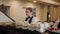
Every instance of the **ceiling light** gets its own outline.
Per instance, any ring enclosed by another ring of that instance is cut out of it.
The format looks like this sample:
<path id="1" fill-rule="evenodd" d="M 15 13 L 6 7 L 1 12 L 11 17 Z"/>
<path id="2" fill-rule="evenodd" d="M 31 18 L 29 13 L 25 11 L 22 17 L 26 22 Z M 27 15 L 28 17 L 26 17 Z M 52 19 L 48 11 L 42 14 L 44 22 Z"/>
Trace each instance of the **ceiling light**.
<path id="1" fill-rule="evenodd" d="M 36 3 L 38 1 L 34 0 L 33 2 Z"/>

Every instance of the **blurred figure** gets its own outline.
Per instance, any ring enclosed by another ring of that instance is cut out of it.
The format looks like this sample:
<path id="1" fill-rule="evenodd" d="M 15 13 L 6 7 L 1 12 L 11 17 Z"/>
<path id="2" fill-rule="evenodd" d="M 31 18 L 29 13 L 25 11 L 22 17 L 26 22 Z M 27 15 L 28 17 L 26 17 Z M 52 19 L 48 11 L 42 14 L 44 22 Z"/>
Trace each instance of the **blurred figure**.
<path id="1" fill-rule="evenodd" d="M 59 20 L 60 19 L 56 20 L 54 25 L 51 27 L 54 28 L 58 29 Z"/>
<path id="2" fill-rule="evenodd" d="M 56 20 L 54 24 L 50 29 L 50 30 L 54 30 L 57 31 L 60 27 L 60 23 L 59 19 L 57 20 Z"/>

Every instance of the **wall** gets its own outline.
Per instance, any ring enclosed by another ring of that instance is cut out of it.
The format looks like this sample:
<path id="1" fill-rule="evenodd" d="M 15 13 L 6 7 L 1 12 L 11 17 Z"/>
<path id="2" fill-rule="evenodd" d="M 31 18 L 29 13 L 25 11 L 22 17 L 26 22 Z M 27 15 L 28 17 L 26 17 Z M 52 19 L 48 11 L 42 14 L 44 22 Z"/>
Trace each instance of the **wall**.
<path id="1" fill-rule="evenodd" d="M 50 8 L 51 20 L 52 21 L 54 21 L 55 15 L 54 6 L 51 6 Z"/>
<path id="2" fill-rule="evenodd" d="M 57 9 L 56 14 L 56 19 L 60 19 L 60 6 L 58 7 L 57 7 L 56 11 Z"/>
<path id="3" fill-rule="evenodd" d="M 44 5 L 33 3 L 21 1 L 17 1 L 13 0 L 9 1 L 11 0 L 2 1 L 0 0 L 0 4 L 2 4 L 10 6 L 10 17 L 14 19 L 16 22 L 20 22 L 21 21 L 26 17 L 25 12 L 25 8 L 23 7 L 30 7 L 34 8 L 34 6 L 37 10 L 36 13 L 37 17 L 41 20 L 39 21 L 46 21 L 46 17 L 47 13 L 46 15 L 47 10 L 47 6 L 45 5 Z"/>
<path id="4" fill-rule="evenodd" d="M 60 7 L 58 6 L 51 6 L 51 20 L 54 21 L 58 19 L 60 19 Z"/>
<path id="5" fill-rule="evenodd" d="M 41 5 L 40 17 L 40 19 L 42 22 L 47 20 L 47 13 L 48 9 L 47 11 L 47 5 L 43 5 L 45 4 Z"/>

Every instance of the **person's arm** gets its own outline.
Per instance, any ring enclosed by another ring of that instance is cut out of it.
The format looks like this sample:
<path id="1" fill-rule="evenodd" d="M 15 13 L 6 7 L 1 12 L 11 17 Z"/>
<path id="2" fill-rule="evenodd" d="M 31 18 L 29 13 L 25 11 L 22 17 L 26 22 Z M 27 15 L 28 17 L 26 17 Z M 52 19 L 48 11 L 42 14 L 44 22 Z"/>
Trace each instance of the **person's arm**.
<path id="1" fill-rule="evenodd" d="M 60 22 L 57 22 L 53 25 L 57 27 L 59 23 Z"/>
<path id="2" fill-rule="evenodd" d="M 58 29 L 58 26 L 59 22 L 57 22 L 51 27 L 54 28 Z"/>

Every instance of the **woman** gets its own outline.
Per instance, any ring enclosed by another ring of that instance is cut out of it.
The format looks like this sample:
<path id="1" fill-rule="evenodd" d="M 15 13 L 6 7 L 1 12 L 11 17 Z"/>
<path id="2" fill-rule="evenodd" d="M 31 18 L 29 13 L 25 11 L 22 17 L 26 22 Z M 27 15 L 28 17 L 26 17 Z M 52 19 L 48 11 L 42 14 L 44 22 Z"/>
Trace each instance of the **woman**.
<path id="1" fill-rule="evenodd" d="M 33 13 L 32 8 L 28 7 L 30 8 L 26 8 L 26 12 L 25 10 L 26 14 L 26 16 L 27 16 L 25 20 L 26 21 L 29 23 L 35 23 L 39 22 L 39 19 L 36 17 L 32 15 L 32 11 Z"/>

